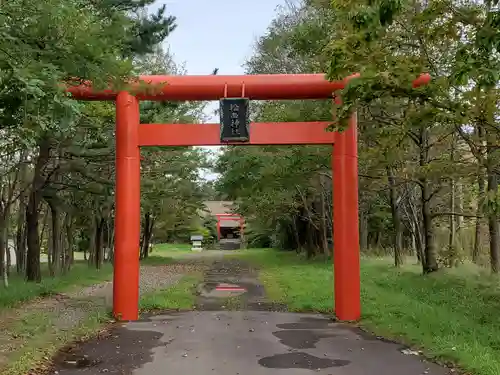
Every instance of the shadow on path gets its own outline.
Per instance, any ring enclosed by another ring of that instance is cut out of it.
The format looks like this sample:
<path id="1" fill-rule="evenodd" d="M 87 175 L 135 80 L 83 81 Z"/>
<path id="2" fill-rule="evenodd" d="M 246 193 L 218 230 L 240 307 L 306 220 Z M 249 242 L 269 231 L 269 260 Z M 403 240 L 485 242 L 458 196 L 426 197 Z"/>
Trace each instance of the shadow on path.
<path id="1" fill-rule="evenodd" d="M 204 281 L 198 288 L 197 311 L 169 313 L 149 317 L 141 321 L 122 324 L 107 335 L 77 346 L 56 357 L 56 370 L 59 375 L 89 374 L 94 375 L 105 373 L 114 374 L 153 375 L 159 374 L 226 375 L 257 375 L 278 374 L 280 370 L 287 369 L 287 375 L 303 375 L 313 371 L 321 375 L 368 375 L 372 374 L 437 375 L 447 375 L 453 373 L 449 369 L 430 363 L 418 355 L 409 355 L 400 344 L 388 342 L 367 334 L 354 326 L 334 322 L 330 318 L 317 314 L 299 314 L 276 311 L 285 307 L 267 302 L 263 287 L 258 283 L 255 270 L 239 260 L 216 259 L 206 272 Z"/>

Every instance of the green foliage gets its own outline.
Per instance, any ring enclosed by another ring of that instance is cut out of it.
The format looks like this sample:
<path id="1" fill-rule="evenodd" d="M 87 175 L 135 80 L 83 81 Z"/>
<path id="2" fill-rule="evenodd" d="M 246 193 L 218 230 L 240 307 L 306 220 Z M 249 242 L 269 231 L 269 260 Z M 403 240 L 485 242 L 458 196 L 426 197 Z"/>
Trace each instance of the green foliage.
<path id="1" fill-rule="evenodd" d="M 254 54 L 247 63 L 248 73 L 297 73 L 326 72 L 327 79 L 340 80 L 357 72 L 359 77 L 350 79 L 340 93 L 341 104 L 334 106 L 335 118 L 328 130 L 343 131 L 354 110 L 358 112 L 359 174 L 362 246 L 392 251 L 402 246 L 417 254 L 419 245 L 426 254 L 423 264 L 425 272 L 437 269 L 436 253 L 456 246 L 437 238 L 444 225 L 450 228 L 449 241 L 456 242 L 461 233 L 475 224 L 474 215 L 498 215 L 496 176 L 500 159 L 495 145 L 498 141 L 498 77 L 500 70 L 498 55 L 499 30 L 497 26 L 499 10 L 489 2 L 435 0 L 424 3 L 403 0 L 331 1 L 312 0 L 282 8 L 263 37 L 256 44 Z M 228 146 L 216 167 L 222 176 L 217 186 L 220 192 L 238 203 L 239 211 L 248 218 L 250 240 L 283 248 L 322 247 L 306 237 L 329 239 L 332 228 L 329 219 L 331 214 L 330 149 L 314 147 L 265 147 L 240 150 Z M 276 101 L 253 105 L 253 118 L 257 121 L 331 120 L 331 101 L 285 102 Z M 413 87 L 413 81 L 422 73 L 430 73 L 432 80 L 428 86 Z M 485 171 L 489 176 L 488 194 L 478 192 L 473 186 L 478 180 L 486 180 Z M 491 254 L 499 253 L 499 241 L 492 240 Z M 480 234 L 483 222 L 478 218 L 477 225 Z M 481 248 L 480 236 L 474 240 Z"/>
<path id="2" fill-rule="evenodd" d="M 168 15 L 166 6 L 160 6 L 157 12 L 148 14 L 147 9 L 155 0 L 51 0 L 33 3 L 22 0 L 2 2 L 0 21 L 2 25 L 0 47 L 0 118 L 2 167 L 0 185 L 3 200 L 0 205 L 1 214 L 17 233 L 6 233 L 11 239 L 19 235 L 22 243 L 27 231 L 41 233 L 41 250 L 33 240 L 29 244 L 31 257 L 42 251 L 54 256 L 51 261 L 51 273 L 59 273 L 73 250 L 88 250 L 90 262 L 96 264 L 94 255 L 112 247 L 113 237 L 115 175 L 114 160 L 114 130 L 115 112 L 114 103 L 90 102 L 77 102 L 64 92 L 64 83 L 77 84 L 89 79 L 97 89 L 112 85 L 116 88 L 125 87 L 124 80 L 139 74 L 183 74 L 168 53 L 162 50 L 161 43 L 175 28 L 175 17 Z M 203 194 L 196 168 L 207 163 L 202 151 L 189 148 L 169 149 L 152 148 L 143 151 L 142 176 L 142 205 L 144 214 L 152 217 L 153 236 L 170 238 L 181 232 L 185 238 L 197 217 Z M 141 114 L 143 122 L 197 122 L 204 104 L 141 102 Z M 39 229 L 26 228 L 24 213 L 27 206 L 38 215 Z M 30 279 L 39 280 L 35 266 L 27 272 Z"/>
<path id="3" fill-rule="evenodd" d="M 272 246 L 272 238 L 273 234 L 272 227 L 265 225 L 259 225 L 259 221 L 255 220 L 251 224 L 246 226 L 245 231 L 245 237 L 247 244 L 248 248 L 268 248 Z"/>

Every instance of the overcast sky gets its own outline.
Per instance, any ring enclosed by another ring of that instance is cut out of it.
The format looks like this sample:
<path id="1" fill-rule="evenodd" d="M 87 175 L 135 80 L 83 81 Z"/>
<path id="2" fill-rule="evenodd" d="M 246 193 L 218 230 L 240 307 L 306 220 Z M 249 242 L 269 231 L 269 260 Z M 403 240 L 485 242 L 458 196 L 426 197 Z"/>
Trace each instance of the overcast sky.
<path id="1" fill-rule="evenodd" d="M 188 74 L 211 74 L 215 67 L 219 69 L 218 74 L 244 74 L 243 64 L 252 53 L 255 40 L 264 33 L 274 17 L 277 6 L 285 4 L 286 0 L 158 0 L 152 10 L 156 10 L 159 6 L 166 4 L 168 14 L 175 16 L 177 20 L 177 28 L 168 38 L 166 43 L 178 64 L 184 65 Z M 206 115 L 212 117 L 211 122 L 219 122 L 213 115 L 218 103 L 214 102 L 206 109 Z M 215 176 L 206 176 L 212 178 Z"/>

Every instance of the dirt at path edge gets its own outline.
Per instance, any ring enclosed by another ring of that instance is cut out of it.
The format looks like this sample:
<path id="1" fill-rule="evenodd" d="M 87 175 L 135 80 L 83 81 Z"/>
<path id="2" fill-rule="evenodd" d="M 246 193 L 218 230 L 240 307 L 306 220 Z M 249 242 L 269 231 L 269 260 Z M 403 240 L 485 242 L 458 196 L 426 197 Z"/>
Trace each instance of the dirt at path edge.
<path id="1" fill-rule="evenodd" d="M 113 282 L 109 281 L 69 292 L 56 294 L 46 298 L 38 298 L 19 307 L 0 311 L 0 371 L 1 375 L 25 374 L 29 373 L 29 367 L 37 362 L 41 364 L 37 371 L 32 373 L 42 373 L 49 368 L 43 363 L 48 362 L 55 351 L 67 343 L 75 340 L 79 336 L 98 331 L 98 335 L 107 335 L 106 330 L 98 330 L 106 321 L 110 326 L 114 321 L 108 316 L 112 303 Z M 185 274 L 199 270 L 202 265 L 196 262 L 189 262 L 155 266 L 140 266 L 140 295 L 159 289 L 167 287 L 177 282 Z"/>

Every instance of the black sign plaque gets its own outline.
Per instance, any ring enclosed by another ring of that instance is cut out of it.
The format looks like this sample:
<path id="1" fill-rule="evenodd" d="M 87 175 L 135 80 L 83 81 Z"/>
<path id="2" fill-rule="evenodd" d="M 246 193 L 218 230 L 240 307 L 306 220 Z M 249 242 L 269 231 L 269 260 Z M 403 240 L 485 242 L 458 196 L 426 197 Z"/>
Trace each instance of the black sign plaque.
<path id="1" fill-rule="evenodd" d="M 249 99 L 245 98 L 224 98 L 220 100 L 220 136 L 221 142 L 248 142 L 250 137 L 249 130 Z"/>

